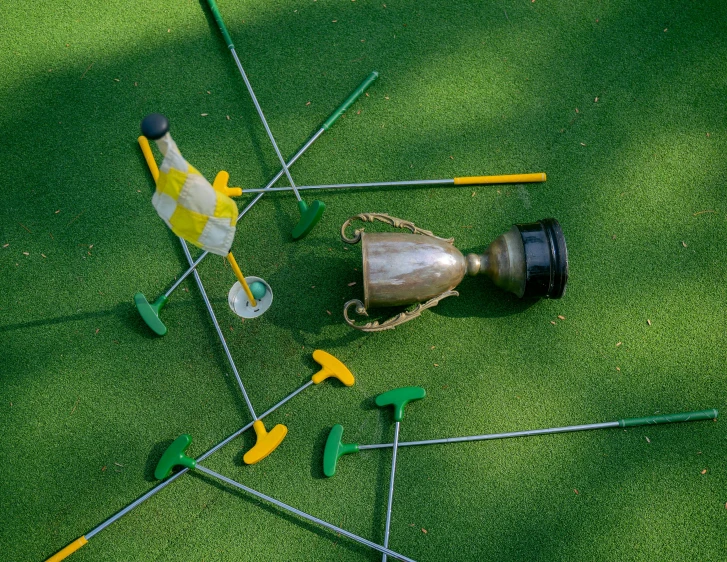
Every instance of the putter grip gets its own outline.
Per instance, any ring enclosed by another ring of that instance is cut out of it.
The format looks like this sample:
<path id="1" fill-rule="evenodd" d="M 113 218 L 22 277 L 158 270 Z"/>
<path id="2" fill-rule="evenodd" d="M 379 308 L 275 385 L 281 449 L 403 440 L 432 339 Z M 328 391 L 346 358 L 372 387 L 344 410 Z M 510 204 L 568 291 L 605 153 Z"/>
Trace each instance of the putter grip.
<path id="1" fill-rule="evenodd" d="M 215 0 L 206 0 L 212 12 L 214 18 L 227 44 L 228 48 L 233 49 L 234 45 L 227 29 L 222 18 L 216 3 Z"/>
<path id="2" fill-rule="evenodd" d="M 325 130 L 328 130 L 335 122 L 365 91 L 379 76 L 378 72 L 373 71 L 339 107 L 324 123 L 321 127 Z M 208 0 L 211 2 L 214 0 Z"/>
<path id="3" fill-rule="evenodd" d="M 630 418 L 619 420 L 619 427 L 631 427 L 645 425 L 651 425 L 665 423 L 670 423 L 692 421 L 715 419 L 718 417 L 718 410 L 713 409 L 703 410 L 676 414 L 652 416 L 636 418 Z"/>
<path id="4" fill-rule="evenodd" d="M 46 562 L 56 562 L 60 561 L 64 559 L 77 550 L 83 546 L 88 542 L 86 538 L 82 536 L 71 543 L 60 551 L 55 554 L 46 560 Z"/>

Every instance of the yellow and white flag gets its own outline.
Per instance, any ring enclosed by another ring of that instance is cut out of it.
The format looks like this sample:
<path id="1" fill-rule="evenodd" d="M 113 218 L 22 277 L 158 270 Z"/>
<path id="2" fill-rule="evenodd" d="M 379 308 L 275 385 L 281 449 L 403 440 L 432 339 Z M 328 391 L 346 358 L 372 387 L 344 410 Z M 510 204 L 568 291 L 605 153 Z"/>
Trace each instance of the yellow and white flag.
<path id="1" fill-rule="evenodd" d="M 155 142 L 164 156 L 160 169 L 152 202 L 159 215 L 176 235 L 207 251 L 224 257 L 229 253 L 235 233 L 238 210 L 234 201 L 222 191 L 213 187 L 200 173 L 183 158 L 171 136 L 167 133 Z"/>

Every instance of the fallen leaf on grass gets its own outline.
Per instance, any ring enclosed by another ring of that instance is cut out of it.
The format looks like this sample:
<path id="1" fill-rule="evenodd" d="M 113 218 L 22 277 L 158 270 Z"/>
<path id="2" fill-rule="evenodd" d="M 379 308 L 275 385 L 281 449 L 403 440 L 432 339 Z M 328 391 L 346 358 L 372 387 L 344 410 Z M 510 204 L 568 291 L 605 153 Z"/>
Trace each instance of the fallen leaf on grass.
<path id="1" fill-rule="evenodd" d="M 686 242 L 682 241 L 682 244 L 685 249 L 687 246 Z"/>
<path id="2" fill-rule="evenodd" d="M 420 530 L 425 534 L 427 534 L 427 530 L 423 528 Z"/>
<path id="3" fill-rule="evenodd" d="M 556 316 L 559 318 L 557 319 L 563 320 L 567 319 L 563 316 L 561 315 Z"/>
<path id="4" fill-rule="evenodd" d="M 357 283 L 355 282 L 350 282 L 352 283 L 348 283 L 349 288 L 351 286 L 353 286 Z"/>
<path id="5" fill-rule="evenodd" d="M 707 473 L 707 469 L 703 469 L 700 473 L 702 475 L 706 474 Z"/>
<path id="6" fill-rule="evenodd" d="M 645 437 L 645 441 L 646 439 L 647 443 L 651 443 L 650 439 L 646 436 Z"/>
<path id="7" fill-rule="evenodd" d="M 577 495 L 579 495 L 579 491 L 576 489 L 574 489 L 574 493 Z"/>
<path id="8" fill-rule="evenodd" d="M 652 323 L 650 319 L 647 319 L 647 323 L 650 327 L 652 324 Z"/>

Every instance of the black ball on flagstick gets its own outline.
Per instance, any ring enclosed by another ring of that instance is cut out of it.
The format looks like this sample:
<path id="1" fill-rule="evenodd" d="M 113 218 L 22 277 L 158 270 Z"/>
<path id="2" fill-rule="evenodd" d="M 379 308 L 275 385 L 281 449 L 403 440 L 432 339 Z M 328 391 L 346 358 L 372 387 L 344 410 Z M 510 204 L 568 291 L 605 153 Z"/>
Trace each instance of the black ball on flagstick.
<path id="1" fill-rule="evenodd" d="M 151 140 L 157 140 L 163 137 L 169 130 L 169 120 L 162 114 L 154 113 L 146 116 L 141 123 L 141 131 L 144 136 Z"/>

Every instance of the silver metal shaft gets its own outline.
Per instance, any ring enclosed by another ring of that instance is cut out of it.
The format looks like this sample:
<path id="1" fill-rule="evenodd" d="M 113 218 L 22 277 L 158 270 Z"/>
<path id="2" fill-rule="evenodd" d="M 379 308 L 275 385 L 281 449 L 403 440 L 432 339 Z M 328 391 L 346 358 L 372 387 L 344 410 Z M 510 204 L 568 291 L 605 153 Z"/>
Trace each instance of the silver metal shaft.
<path id="1" fill-rule="evenodd" d="M 97 526 L 92 530 L 84 535 L 87 540 L 107 527 L 115 522 L 154 495 L 163 489 L 189 470 L 188 468 L 182 468 L 181 470 L 173 474 L 168 478 L 160 483 L 130 504 Z M 195 459 L 196 463 L 204 460 L 252 427 L 254 422 L 251 422 L 246 425 Z M 295 396 L 307 388 L 314 384 L 312 379 L 276 404 L 262 414 L 258 419 L 262 419 L 286 403 Z"/>
<path id="2" fill-rule="evenodd" d="M 392 457 L 392 462 L 388 497 L 386 518 L 384 540 L 384 547 L 388 547 L 388 543 L 390 531 L 391 515 L 393 498 L 396 464 L 400 425 L 400 421 L 396 421 L 395 428 Z M 385 552 L 382 557 L 382 562 L 386 562 L 387 558 Z"/>
<path id="3" fill-rule="evenodd" d="M 202 296 L 227 358 L 241 391 L 250 413 L 255 421 L 258 419 L 242 382 L 228 346 L 225 339 L 205 290 L 198 272 L 194 269 L 194 277 Z M 184 251 L 186 258 L 190 265 L 194 262 L 188 248 L 187 244 L 184 239 L 180 237 L 179 239 Z"/>
<path id="4" fill-rule="evenodd" d="M 280 508 L 293 513 L 301 517 L 369 547 L 399 560 L 407 562 L 413 562 L 411 559 L 343 529 L 295 508 L 222 475 L 197 463 L 196 469 L 228 484 L 251 494 L 258 498 L 273 504 Z"/>
<path id="5" fill-rule="evenodd" d="M 384 182 L 348 183 L 319 185 L 297 186 L 296 190 L 342 189 L 353 188 L 388 187 L 413 186 L 437 186 L 454 185 L 454 179 L 435 179 L 431 180 L 394 181 Z M 243 189 L 243 193 L 279 192 L 286 191 L 290 191 L 291 187 L 270 187 L 272 188 L 260 189 L 256 188 L 250 189 Z"/>
<path id="6" fill-rule="evenodd" d="M 440 444 L 453 443 L 510 438 L 579 431 L 619 427 L 619 421 L 601 423 L 532 430 L 462 437 L 416 441 L 402 442 L 395 445 L 391 443 L 381 444 L 359 445 L 358 450 L 411 446 Z"/>
<path id="7" fill-rule="evenodd" d="M 256 191 L 258 194 L 243 210 L 238 216 L 237 220 L 239 221 L 257 202 L 284 174 L 282 168 L 265 187 Z M 181 275 L 164 295 L 167 299 L 171 294 L 195 269 L 208 254 L 208 251 L 204 251 L 185 272 Z M 322 126 L 287 163 L 288 167 L 292 166 L 325 131 Z"/>
<path id="8" fill-rule="evenodd" d="M 260 106 L 257 100 L 251 85 L 238 57 L 234 47 L 230 45 L 230 50 L 240 72 L 260 118 L 263 124 L 267 134 L 282 166 L 284 172 L 295 194 L 297 200 L 301 202 L 301 198 L 296 188 L 295 184 L 284 159 L 273 136 Z"/>

